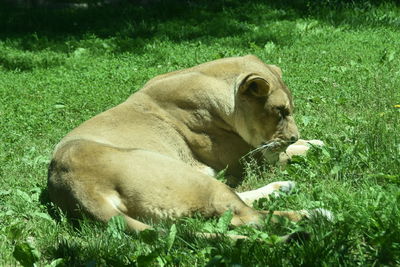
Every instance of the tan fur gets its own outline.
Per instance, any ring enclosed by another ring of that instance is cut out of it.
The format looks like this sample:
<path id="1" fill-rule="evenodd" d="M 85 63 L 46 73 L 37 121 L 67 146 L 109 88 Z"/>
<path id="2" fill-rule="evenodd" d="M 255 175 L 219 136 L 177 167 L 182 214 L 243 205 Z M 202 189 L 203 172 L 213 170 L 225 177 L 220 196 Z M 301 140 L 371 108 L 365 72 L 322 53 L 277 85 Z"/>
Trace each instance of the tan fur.
<path id="1" fill-rule="evenodd" d="M 293 108 L 292 96 L 282 80 L 280 68 L 272 65 L 267 65 L 254 56 L 247 56 L 217 60 L 187 69 L 158 76 L 149 81 L 144 87 L 121 104 L 92 118 L 73 130 L 56 146 L 49 170 L 48 188 L 51 200 L 70 215 L 78 218 L 82 212 L 105 223 L 114 215 L 123 215 L 130 229 L 138 231 L 151 227 L 141 222 L 142 218 L 155 221 L 166 218 L 175 218 L 199 213 L 207 217 L 218 216 L 228 210 L 233 210 L 232 225 L 257 224 L 265 216 L 265 212 L 256 211 L 249 206 L 256 199 L 267 196 L 286 184 L 276 184 L 265 189 L 242 195 L 247 204 L 242 200 L 241 195 L 211 176 L 215 172 L 226 168 L 229 175 L 240 177 L 243 171 L 239 159 L 264 143 L 274 143 L 273 149 L 266 151 L 264 156 L 276 159 L 290 144 L 298 140 L 299 134 L 292 116 Z M 277 215 L 284 216 L 296 221 L 307 215 L 304 211 L 294 212 L 276 212 Z"/>

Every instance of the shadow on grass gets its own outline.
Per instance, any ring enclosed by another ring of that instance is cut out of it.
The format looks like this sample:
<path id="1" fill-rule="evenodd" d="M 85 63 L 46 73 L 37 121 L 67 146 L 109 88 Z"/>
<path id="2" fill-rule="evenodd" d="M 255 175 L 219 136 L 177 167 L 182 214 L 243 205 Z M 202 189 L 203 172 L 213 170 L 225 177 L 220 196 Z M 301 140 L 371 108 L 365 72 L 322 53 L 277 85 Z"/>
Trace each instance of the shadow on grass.
<path id="1" fill-rule="evenodd" d="M 100 246 L 96 248 L 90 247 L 74 240 L 68 240 L 64 238 L 60 238 L 57 243 L 53 248 L 48 251 L 49 255 L 54 259 L 62 259 L 63 266 L 136 266 L 136 264 L 127 260 L 123 253 L 119 253 L 114 249 L 108 249 L 107 246 Z M 98 252 L 97 249 L 102 249 Z M 115 243 L 114 246 L 115 249 Z"/>
<path id="2" fill-rule="evenodd" d="M 0 12 L 3 22 L 3 36 L 12 36 L 36 33 L 49 37 L 62 37 L 66 35 L 76 35 L 95 34 L 100 37 L 127 36 L 131 37 L 148 38 L 154 37 L 159 30 L 160 24 L 171 23 L 170 27 L 166 29 L 173 39 L 190 39 L 205 35 L 216 37 L 222 37 L 242 33 L 241 25 L 235 25 L 235 22 L 245 22 L 254 16 L 255 9 L 254 4 L 266 5 L 261 1 L 206 1 L 196 2 L 173 0 L 153 1 L 146 5 L 132 4 L 127 3 L 123 4 L 103 7 L 95 7 L 87 9 L 47 9 L 43 8 L 29 9 L 22 9 L 3 6 Z M 179 34 L 179 27 L 189 26 L 193 27 L 194 32 Z M 270 19 L 276 20 L 288 17 L 284 14 L 278 14 Z"/>
<path id="3" fill-rule="evenodd" d="M 159 0 L 151 1 L 147 5 L 134 4 L 127 2 L 123 4 L 85 9 L 47 9 L 43 8 L 29 9 L 14 8 L 9 6 L 0 6 L 0 19 L 2 26 L 0 33 L 0 38 L 11 40 L 18 38 L 18 49 L 33 51 L 49 49 L 55 51 L 69 52 L 69 43 L 74 40 L 97 38 L 115 38 L 115 48 L 113 52 L 141 52 L 144 45 L 150 39 L 166 39 L 176 42 L 237 36 L 251 39 L 255 44 L 269 41 L 285 45 L 290 44 L 292 40 L 289 27 L 288 34 L 282 34 L 272 31 L 265 31 L 261 34 L 248 36 L 256 25 L 265 25 L 269 22 L 290 21 L 302 18 L 314 18 L 329 24 L 337 25 L 348 22 L 350 27 L 363 25 L 376 26 L 382 25 L 391 26 L 399 26 L 400 21 L 395 21 L 384 18 L 377 18 L 380 23 L 374 23 L 373 19 L 364 15 L 365 11 L 385 2 L 377 0 L 363 1 L 356 1 L 351 4 L 340 0 L 313 2 L 308 0 L 280 1 L 237 1 L 233 0 L 217 1 L 206 0 L 202 1 Z M 358 18 L 354 18 L 355 11 Z"/>
<path id="4" fill-rule="evenodd" d="M 400 28 L 400 16 L 396 16 L 398 9 L 393 9 L 396 3 L 377 0 L 363 1 L 355 0 L 350 3 L 339 0 L 327 0 L 315 2 L 308 0 L 289 0 L 275 1 L 247 0 L 243 1 L 233 0 L 216 1 L 208 0 L 199 1 L 179 0 L 159 0 L 150 2 L 145 5 L 124 2 L 120 4 L 86 9 L 57 9 L 35 8 L 29 9 L 10 7 L 0 1 L 0 66 L 7 70 L 29 71 L 38 68 L 49 68 L 65 65 L 69 56 L 88 51 L 93 55 L 109 53 L 114 54 L 126 53 L 145 54 L 153 43 L 171 42 L 176 43 L 198 42 L 207 45 L 219 43 L 222 47 L 245 50 L 253 47 L 261 48 L 270 42 L 277 46 L 289 46 L 300 37 L 296 26 L 299 19 L 317 20 L 321 24 L 337 26 L 343 24 L 346 28 L 377 27 Z"/>

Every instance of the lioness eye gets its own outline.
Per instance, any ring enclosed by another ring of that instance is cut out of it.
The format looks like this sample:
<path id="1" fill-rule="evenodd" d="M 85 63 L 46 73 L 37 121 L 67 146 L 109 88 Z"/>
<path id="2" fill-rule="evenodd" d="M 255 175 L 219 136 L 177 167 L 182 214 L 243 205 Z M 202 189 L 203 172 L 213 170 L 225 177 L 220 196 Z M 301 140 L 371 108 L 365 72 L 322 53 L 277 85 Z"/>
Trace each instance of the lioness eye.
<path id="1" fill-rule="evenodd" d="M 290 115 L 290 111 L 284 106 L 281 106 L 277 108 L 279 114 L 281 118 L 284 118 Z"/>

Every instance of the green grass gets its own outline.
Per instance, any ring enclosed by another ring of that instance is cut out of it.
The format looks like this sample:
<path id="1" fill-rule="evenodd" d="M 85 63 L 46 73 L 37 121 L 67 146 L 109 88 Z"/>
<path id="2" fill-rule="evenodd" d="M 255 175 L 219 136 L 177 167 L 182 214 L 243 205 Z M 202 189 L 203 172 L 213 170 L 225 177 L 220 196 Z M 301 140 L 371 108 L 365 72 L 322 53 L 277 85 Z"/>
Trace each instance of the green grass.
<path id="1" fill-rule="evenodd" d="M 0 266 L 13 265 L 18 261 L 28 266 L 34 262 L 39 266 L 103 266 L 146 265 L 251 266 L 333 266 L 342 265 L 379 266 L 400 264 L 400 109 L 393 108 L 400 100 L 400 7 L 394 3 L 379 1 L 344 4 L 340 1 L 322 1 L 317 5 L 311 1 L 268 1 L 237 1 L 228 0 L 199 2 L 164 1 L 148 6 L 120 6 L 82 10 L 29 10 L 0 7 L 0 176 Z M 248 241 L 232 243 L 226 238 L 206 240 L 193 236 L 192 231 L 229 232 L 224 225 L 230 214 L 219 220 L 185 219 L 156 226 L 165 235 L 149 232 L 138 235 L 124 233 L 117 218 L 107 226 L 88 221 L 75 228 L 62 216 L 49 216 L 45 194 L 47 167 L 53 147 L 71 129 L 98 113 L 123 101 L 155 75 L 223 57 L 255 54 L 266 62 L 279 65 L 284 71 L 284 79 L 295 96 L 296 120 L 304 138 L 325 140 L 327 147 L 313 150 L 307 158 L 299 158 L 284 171 L 271 167 L 262 168 L 249 164 L 245 182 L 239 189 L 255 188 L 276 180 L 294 180 L 299 184 L 295 193 L 284 197 L 257 203 L 257 208 L 276 209 L 328 208 L 336 214 L 336 221 L 331 224 L 320 219 L 300 224 L 285 222 L 276 226 L 267 225 L 259 231 L 244 227 L 234 230 L 252 237 Z M 313 234 L 308 243 L 274 244 L 276 236 L 303 229 Z"/>

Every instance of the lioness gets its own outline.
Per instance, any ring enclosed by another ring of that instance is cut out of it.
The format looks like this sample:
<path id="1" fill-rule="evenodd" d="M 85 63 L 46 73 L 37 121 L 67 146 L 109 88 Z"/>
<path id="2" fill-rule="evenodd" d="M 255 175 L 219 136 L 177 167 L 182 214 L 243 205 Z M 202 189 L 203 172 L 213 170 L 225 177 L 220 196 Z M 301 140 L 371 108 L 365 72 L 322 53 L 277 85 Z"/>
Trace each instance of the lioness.
<path id="1" fill-rule="evenodd" d="M 251 205 L 255 200 L 280 190 L 290 190 L 294 182 L 276 182 L 253 191 L 238 193 L 213 177 L 215 171 L 227 168 L 227 173 L 240 178 L 243 170 L 238 160 L 254 149 L 261 147 L 266 158 L 270 161 L 278 160 L 278 155 L 299 139 L 299 133 L 292 116 L 293 110 L 292 95 L 282 80 L 281 70 L 277 66 L 265 64 L 255 56 L 250 56 L 221 59 L 206 63 L 187 69 L 158 76 L 152 79 L 123 103 L 88 120 L 71 132 L 56 146 L 49 169 L 48 190 L 52 201 L 71 216 L 78 217 L 82 212 L 97 220 L 106 222 L 115 215 L 123 216 L 129 229 L 139 231 L 149 228 L 141 219 L 151 219 L 155 221 L 165 218 L 175 218 L 199 213 L 206 217 L 219 216 L 229 209 L 234 214 L 230 224 L 237 226 L 245 224 L 258 225 L 268 212 L 253 209 Z M 274 211 L 274 215 L 283 216 L 295 221 L 310 215 L 306 210 L 298 211 Z"/>

